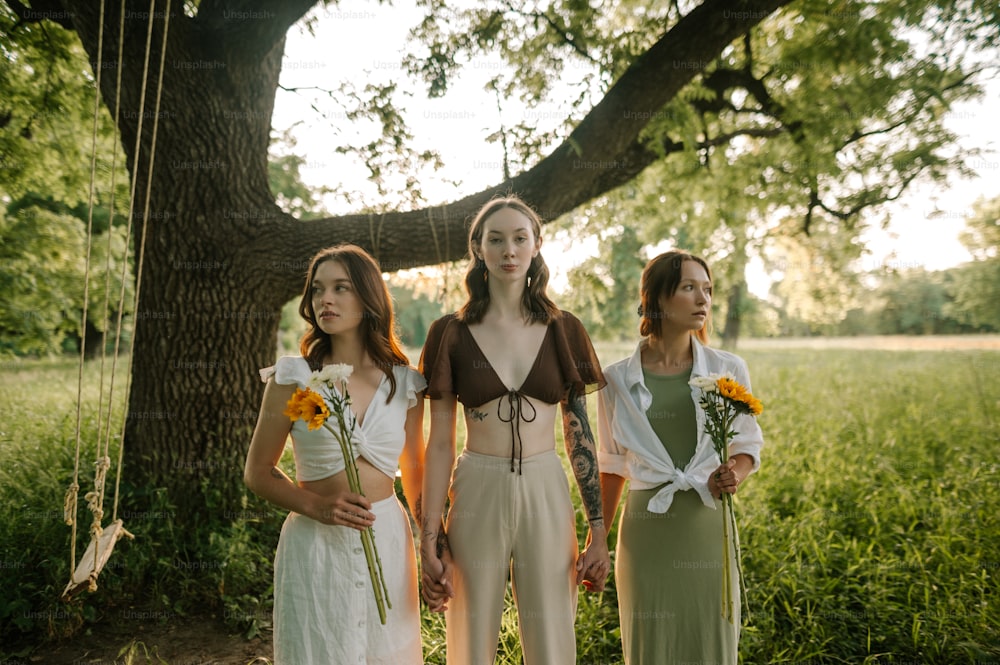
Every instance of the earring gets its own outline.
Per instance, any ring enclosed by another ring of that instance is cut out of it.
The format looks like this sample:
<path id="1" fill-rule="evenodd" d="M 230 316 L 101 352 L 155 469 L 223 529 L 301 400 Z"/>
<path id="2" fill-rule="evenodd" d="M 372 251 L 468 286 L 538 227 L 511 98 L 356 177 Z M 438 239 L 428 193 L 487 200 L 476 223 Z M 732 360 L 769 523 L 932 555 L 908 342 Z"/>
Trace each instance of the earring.
<path id="1" fill-rule="evenodd" d="M 484 283 L 488 283 L 488 268 L 484 267 L 486 266 L 484 264 L 483 273 L 483 279 Z"/>

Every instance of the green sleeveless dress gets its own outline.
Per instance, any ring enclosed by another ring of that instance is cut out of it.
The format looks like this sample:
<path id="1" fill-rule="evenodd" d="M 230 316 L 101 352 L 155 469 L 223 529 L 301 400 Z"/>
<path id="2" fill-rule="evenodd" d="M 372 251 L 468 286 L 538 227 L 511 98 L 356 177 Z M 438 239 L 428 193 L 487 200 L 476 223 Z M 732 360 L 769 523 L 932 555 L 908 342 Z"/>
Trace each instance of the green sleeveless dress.
<path id="1" fill-rule="evenodd" d="M 658 514 L 646 510 L 647 503 L 660 488 L 633 490 L 628 493 L 619 529 L 616 559 L 616 575 L 625 665 L 680 665 L 684 663 L 710 663 L 722 665 L 736 665 L 740 621 L 738 584 L 733 583 L 735 616 L 732 624 L 722 616 L 722 502 L 716 501 L 716 511 L 706 507 L 694 490 L 676 492 L 668 513 Z M 683 469 L 694 454 L 697 436 L 695 408 L 688 383 L 691 373 L 668 376 L 644 373 L 644 382 L 654 398 L 646 416 L 677 468 Z M 734 555 L 731 550 L 726 558 L 735 582 L 738 578 Z"/>

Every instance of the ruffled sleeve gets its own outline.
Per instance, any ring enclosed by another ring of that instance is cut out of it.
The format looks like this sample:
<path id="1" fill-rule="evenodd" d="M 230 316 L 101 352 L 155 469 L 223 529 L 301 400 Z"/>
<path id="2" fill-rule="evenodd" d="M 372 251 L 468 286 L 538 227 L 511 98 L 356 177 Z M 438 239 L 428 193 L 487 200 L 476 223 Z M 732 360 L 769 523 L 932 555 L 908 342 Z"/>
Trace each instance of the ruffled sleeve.
<path id="1" fill-rule="evenodd" d="M 578 395 L 586 394 L 604 388 L 606 381 L 596 354 L 588 334 L 580 321 L 569 312 L 561 312 L 561 316 L 554 320 L 556 350 L 563 377 L 563 402 L 571 391 Z"/>
<path id="2" fill-rule="evenodd" d="M 404 367 L 404 387 L 407 400 L 407 409 L 414 407 L 417 403 L 417 393 L 423 392 L 427 385 L 427 381 L 421 373 L 410 367 Z"/>
<path id="3" fill-rule="evenodd" d="M 276 384 L 287 385 L 295 384 L 302 388 L 307 385 L 311 375 L 311 371 L 306 360 L 299 356 L 285 356 L 278 359 L 274 366 L 260 369 L 259 373 L 261 380 L 265 383 L 273 377 Z"/>
<path id="4" fill-rule="evenodd" d="M 425 397 L 432 399 L 440 399 L 443 393 L 454 393 L 453 377 L 451 363 L 451 349 L 455 342 L 455 336 L 457 320 L 453 313 L 438 319 L 430 325 L 419 363 L 419 372 L 426 381 Z"/>

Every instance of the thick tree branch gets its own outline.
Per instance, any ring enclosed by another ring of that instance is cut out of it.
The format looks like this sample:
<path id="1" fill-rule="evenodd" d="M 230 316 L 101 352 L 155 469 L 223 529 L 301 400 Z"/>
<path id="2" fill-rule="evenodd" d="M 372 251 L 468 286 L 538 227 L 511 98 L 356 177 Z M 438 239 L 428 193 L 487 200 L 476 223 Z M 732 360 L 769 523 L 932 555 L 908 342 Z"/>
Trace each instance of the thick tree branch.
<path id="1" fill-rule="evenodd" d="M 513 190 L 534 206 L 548 221 L 628 181 L 664 153 L 642 144 L 641 133 L 662 108 L 732 42 L 790 0 L 709 0 L 690 12 L 645 53 L 635 61 L 564 142 L 530 170 L 457 201 L 412 212 L 393 213 L 382 216 L 353 215 L 309 222 L 309 238 L 303 238 L 305 226 L 297 222 L 278 222 L 255 238 L 254 252 L 292 256 L 296 265 L 335 239 L 358 243 L 374 252 L 382 260 L 384 269 L 391 270 L 460 259 L 466 255 L 466 229 L 470 216 L 491 197 Z M 415 228 L 429 228 L 433 242 L 421 248 L 406 242 Z"/>
<path id="2" fill-rule="evenodd" d="M 301 289 L 302 267 L 318 249 L 338 241 L 352 241 L 376 253 L 387 271 L 460 259 L 466 254 L 466 230 L 469 217 L 491 197 L 514 190 L 550 220 L 626 182 L 663 154 L 663 146 L 642 146 L 641 133 L 667 104 L 731 43 L 790 0 L 707 0 L 682 18 L 645 53 L 632 64 L 564 142 L 531 169 L 457 201 L 416 211 L 374 215 L 358 214 L 304 224 L 280 214 L 275 208 L 242 224 L 241 260 L 261 265 L 260 279 L 273 281 L 275 290 L 287 297 Z M 241 43 L 255 41 L 257 51 L 279 43 L 286 29 L 316 3 L 301 0 L 265 6 L 260 1 L 202 0 L 196 20 L 177 14 L 178 1 L 171 15 L 171 58 L 202 58 L 209 62 L 224 61 L 224 66 L 198 75 L 197 80 L 224 86 L 230 93 L 215 100 L 219 106 L 209 118 L 204 115 L 196 122 L 170 116 L 173 131 L 199 132 L 219 121 L 215 113 L 249 109 L 262 117 L 270 117 L 270 101 L 265 105 L 260 94 L 246 87 L 249 81 L 277 86 L 277 48 L 270 48 L 263 64 L 252 52 L 240 57 Z M 74 25 L 91 52 L 96 41 L 96 16 L 87 1 L 73 1 Z M 173 67 L 164 83 L 170 98 L 190 88 L 191 74 Z M 261 183 L 245 179 L 225 183 L 234 197 L 248 187 L 259 191 Z M 204 174 L 213 178 L 235 177 L 236 171 L 217 169 Z M 166 164 L 186 160 L 190 156 L 162 154 Z M 432 242 L 413 243 L 415 229 Z M 255 66 L 266 70 L 264 78 L 250 77 Z M 205 234 L 212 244 L 226 234 Z M 266 133 L 252 140 L 265 141 Z M 227 99 L 236 100 L 230 110 Z M 247 124 L 256 131 L 257 123 Z"/>

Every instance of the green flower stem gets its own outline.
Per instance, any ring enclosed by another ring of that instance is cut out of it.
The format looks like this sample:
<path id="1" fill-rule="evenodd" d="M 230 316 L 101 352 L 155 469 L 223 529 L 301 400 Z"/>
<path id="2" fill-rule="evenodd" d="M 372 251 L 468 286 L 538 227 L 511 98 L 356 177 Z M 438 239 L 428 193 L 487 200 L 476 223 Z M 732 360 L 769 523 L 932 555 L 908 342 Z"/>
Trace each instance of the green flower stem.
<path id="1" fill-rule="evenodd" d="M 731 573 L 728 559 L 729 557 L 729 532 L 728 534 L 729 522 L 727 512 L 727 503 L 723 498 L 722 505 L 722 523 L 723 529 L 722 588 L 721 592 L 722 616 L 731 623 L 733 622 L 733 613 L 731 593 Z"/>
<path id="2" fill-rule="evenodd" d="M 338 431 L 329 425 L 329 419 L 323 423 L 339 442 L 345 461 L 345 470 L 351 491 L 364 496 L 360 481 L 352 440 L 354 419 L 349 430 L 346 424 L 345 407 L 351 402 L 345 386 L 343 399 L 334 399 L 333 412 L 338 422 Z M 386 624 L 386 608 L 392 608 L 380 558 L 376 546 L 373 527 L 369 527 L 360 532 L 362 545 L 381 623 Z"/>
<path id="3" fill-rule="evenodd" d="M 722 599 L 723 615 L 726 620 L 733 624 L 733 613 L 731 568 L 729 563 L 730 547 L 730 535 L 729 530 L 730 524 L 731 496 L 725 493 L 720 492 L 722 499 L 723 542 L 723 555 L 722 559 L 723 571 Z M 716 444 L 717 454 L 724 465 L 728 460 L 728 439 L 723 435 Z M 720 429 L 724 433 L 728 431 L 729 410 L 723 406 L 721 410 L 722 425 Z"/>
<path id="4" fill-rule="evenodd" d="M 737 569 L 740 598 L 744 606 L 748 609 L 746 589 L 741 560 L 741 554 L 737 536 L 733 498 L 732 494 L 720 492 L 722 500 L 723 542 L 723 559 L 722 616 L 731 623 L 735 620 L 732 596 L 732 579 L 729 561 L 730 551 L 734 554 Z M 706 393 L 701 401 L 707 415 L 706 430 L 712 440 L 713 444 L 722 465 L 729 461 L 729 442 L 735 434 L 731 429 L 738 412 L 731 403 L 718 393 Z"/>
<path id="5" fill-rule="evenodd" d="M 733 506 L 733 498 L 731 494 L 727 496 L 729 507 L 729 514 L 733 536 L 734 552 L 738 575 L 739 590 L 743 608 L 749 617 L 749 607 L 745 582 L 741 559 L 741 548 L 736 533 L 735 514 Z"/>

